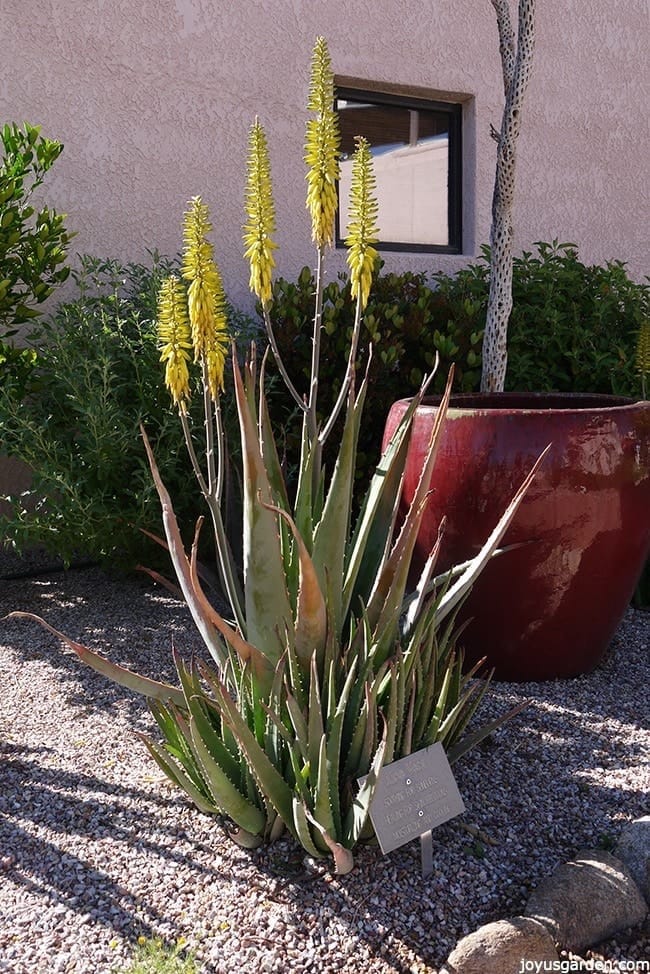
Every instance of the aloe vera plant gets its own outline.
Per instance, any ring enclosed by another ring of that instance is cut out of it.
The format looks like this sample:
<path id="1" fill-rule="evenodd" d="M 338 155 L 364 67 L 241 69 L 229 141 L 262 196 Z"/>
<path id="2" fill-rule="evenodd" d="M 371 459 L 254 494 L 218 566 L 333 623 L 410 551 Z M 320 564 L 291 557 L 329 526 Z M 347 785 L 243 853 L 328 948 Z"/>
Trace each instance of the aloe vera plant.
<path id="1" fill-rule="evenodd" d="M 201 810 L 221 816 L 237 842 L 251 848 L 288 830 L 312 857 L 332 855 L 338 873 L 352 869 L 355 844 L 372 833 L 368 812 L 382 765 L 440 740 L 453 762 L 496 724 L 470 731 L 466 728 L 489 683 L 463 671 L 454 625 L 455 610 L 500 541 L 535 471 L 531 472 L 478 555 L 456 571 L 436 578 L 434 549 L 414 591 L 407 591 L 409 569 L 451 388 L 449 380 L 414 499 L 408 510 L 399 513 L 401 486 L 413 415 L 427 388 L 423 385 L 383 454 L 358 516 L 353 518 L 352 494 L 357 440 L 367 381 L 355 374 L 357 339 L 373 276 L 377 216 L 371 155 L 366 141 L 358 140 L 353 166 L 348 252 L 357 315 L 340 395 L 329 417 L 318 414 L 318 384 L 321 284 L 316 288 L 310 394 L 302 400 L 277 352 L 269 317 L 275 225 L 266 137 L 257 119 L 251 128 L 244 239 L 253 288 L 262 306 L 271 349 L 289 391 L 302 413 L 302 453 L 296 494 L 291 499 L 281 470 L 264 394 L 266 359 L 258 364 L 253 350 L 242 369 L 233 353 L 233 374 L 243 453 L 243 578 L 239 578 L 221 520 L 224 448 L 219 406 L 226 349 L 222 289 L 210 242 L 207 208 L 195 197 L 186 215 L 183 279 L 170 279 L 161 290 L 159 321 L 167 384 L 180 418 L 200 488 L 205 496 L 215 536 L 221 580 L 231 608 L 228 618 L 216 611 L 202 589 L 197 558 L 199 523 L 191 552 L 184 549 L 172 505 L 144 430 L 143 436 L 161 505 L 166 541 L 180 586 L 212 661 L 176 661 L 179 688 L 122 669 L 57 632 L 84 661 L 110 678 L 146 695 L 164 741 L 142 738 L 155 761 Z M 308 196 L 320 283 L 326 249 L 331 243 L 338 172 L 338 137 L 331 66 L 325 42 L 319 38 L 314 49 L 309 104 L 313 114 L 307 129 Z M 205 463 L 199 463 L 185 410 L 192 357 L 203 376 L 205 415 Z M 328 476 L 322 465 L 322 449 L 341 411 L 345 419 L 336 464 Z"/>

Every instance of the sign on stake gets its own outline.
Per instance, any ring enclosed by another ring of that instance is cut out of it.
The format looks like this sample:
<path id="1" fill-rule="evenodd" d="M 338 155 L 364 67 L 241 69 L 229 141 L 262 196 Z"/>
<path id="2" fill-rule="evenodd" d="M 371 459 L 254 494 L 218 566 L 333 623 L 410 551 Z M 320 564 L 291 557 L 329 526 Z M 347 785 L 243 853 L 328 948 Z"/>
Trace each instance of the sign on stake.
<path id="1" fill-rule="evenodd" d="M 433 871 L 432 829 L 464 812 L 465 807 L 443 747 L 437 743 L 383 767 L 379 775 L 369 813 L 382 853 L 386 854 L 420 836 L 422 873 L 426 877 Z"/>

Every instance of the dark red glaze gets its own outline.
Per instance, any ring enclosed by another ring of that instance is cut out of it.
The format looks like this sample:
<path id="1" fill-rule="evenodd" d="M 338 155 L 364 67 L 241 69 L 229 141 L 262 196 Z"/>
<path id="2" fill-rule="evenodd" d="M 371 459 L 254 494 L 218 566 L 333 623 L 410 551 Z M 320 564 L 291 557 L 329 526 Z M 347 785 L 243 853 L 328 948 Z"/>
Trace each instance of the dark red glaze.
<path id="1" fill-rule="evenodd" d="M 448 521 L 437 570 L 441 571 L 476 554 L 542 450 L 549 442 L 553 446 L 501 544 L 528 543 L 492 559 L 471 593 L 460 618 L 471 620 L 462 638 L 469 664 L 486 655 L 498 678 L 516 681 L 571 677 L 592 670 L 601 659 L 628 604 L 650 548 L 650 403 L 605 396 L 497 393 L 453 396 L 432 479 L 432 491 L 418 540 L 413 566 L 419 572 L 435 541 L 442 515 Z M 402 499 L 408 504 L 415 490 L 436 409 L 435 400 L 425 401 L 415 416 Z M 409 400 L 394 403 L 386 424 L 384 444 L 398 424 Z"/>

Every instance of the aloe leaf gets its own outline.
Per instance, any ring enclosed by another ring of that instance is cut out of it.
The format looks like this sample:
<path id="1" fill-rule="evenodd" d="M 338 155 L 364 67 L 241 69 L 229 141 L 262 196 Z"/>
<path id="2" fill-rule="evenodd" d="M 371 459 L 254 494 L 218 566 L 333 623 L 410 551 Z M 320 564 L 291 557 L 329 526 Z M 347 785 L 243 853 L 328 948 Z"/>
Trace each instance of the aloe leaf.
<path id="1" fill-rule="evenodd" d="M 320 742 L 325 732 L 323 721 L 322 705 L 315 656 L 312 660 L 309 693 L 309 698 L 307 738 L 308 758 L 310 769 L 310 782 L 313 792 L 318 788 L 319 754 Z"/>
<path id="2" fill-rule="evenodd" d="M 149 707 L 165 738 L 165 748 L 181 765 L 198 790 L 207 797 L 209 792 L 192 748 L 190 731 L 189 726 L 181 711 L 171 704 L 167 707 L 158 701 L 149 699 Z"/>
<path id="3" fill-rule="evenodd" d="M 365 827 L 368 820 L 370 806 L 375 792 L 379 774 L 384 763 L 386 740 L 384 736 L 378 746 L 369 769 L 362 782 L 349 810 L 344 827 L 344 842 L 346 846 L 352 848 L 357 842 Z"/>
<path id="4" fill-rule="evenodd" d="M 350 742 L 352 753 L 348 750 L 346 757 L 346 773 L 351 769 L 356 772 L 358 765 L 355 760 L 357 756 L 356 746 L 359 742 L 359 733 L 358 724 L 363 714 L 366 703 L 366 685 L 372 676 L 372 667 L 371 636 L 366 618 L 362 615 L 361 624 L 357 632 L 359 643 L 356 659 L 358 668 L 358 676 L 351 687 L 349 699 L 344 721 L 343 737 L 346 742 Z M 352 758 L 352 765 L 348 763 L 348 758 Z"/>
<path id="5" fill-rule="evenodd" d="M 414 732 L 414 717 L 417 698 L 417 686 L 415 672 L 412 677 L 409 698 L 407 715 L 403 725 L 400 746 L 400 756 L 405 756 L 413 752 Z"/>
<path id="6" fill-rule="evenodd" d="M 343 593 L 340 579 L 344 579 L 346 547 L 350 523 L 357 440 L 366 387 L 365 381 L 355 400 L 352 387 L 349 393 L 347 412 L 340 448 L 327 495 L 322 516 L 315 530 L 312 556 L 322 589 L 328 592 L 328 605 L 336 637 L 339 640 L 343 622 Z M 327 572 L 335 584 L 328 586 L 326 576 Z"/>
<path id="7" fill-rule="evenodd" d="M 456 668 L 457 697 L 458 703 L 454 713 L 450 713 L 445 721 L 445 725 L 440 729 L 439 738 L 446 747 L 451 746 L 465 729 L 487 692 L 491 682 L 494 670 L 490 671 L 484 679 L 476 678 L 485 663 L 485 658 L 477 662 L 466 674 L 462 674 L 462 655 L 458 660 Z"/>
<path id="8" fill-rule="evenodd" d="M 228 833 L 230 838 L 238 845 L 243 848 L 250 849 L 256 849 L 263 843 L 264 839 L 261 834 L 252 834 L 243 829 L 240 828 Z"/>
<path id="9" fill-rule="evenodd" d="M 294 643 L 297 657 L 307 668 L 315 651 L 319 667 L 322 666 L 322 661 L 327 629 L 327 614 L 325 601 L 314 564 L 293 520 L 287 512 L 271 505 L 266 505 L 287 523 L 293 535 L 299 557 L 299 585 L 294 636 Z"/>
<path id="10" fill-rule="evenodd" d="M 319 744 L 317 784 L 314 790 L 313 801 L 313 814 L 314 818 L 324 830 L 328 832 L 330 836 L 337 837 L 331 798 L 331 785 L 329 769 L 329 762 L 327 756 L 327 744 L 326 735 L 322 734 Z M 334 783 L 338 793 L 338 781 Z M 322 833 L 319 838 L 323 839 Z"/>
<path id="11" fill-rule="evenodd" d="M 37 615 L 29 612 L 21 611 L 13 611 L 6 618 L 26 618 L 37 622 L 72 649 L 81 661 L 113 682 L 123 686 L 147 697 L 162 700 L 170 700 L 180 706 L 185 706 L 184 696 L 181 690 L 168 684 L 147 678 L 117 664 L 113 663 L 92 650 L 66 636 Z"/>
<path id="12" fill-rule="evenodd" d="M 302 802 L 309 802 L 311 798 L 308 782 L 309 776 L 309 768 L 303 761 L 301 752 L 297 746 L 297 742 L 293 741 L 287 748 L 290 762 L 294 777 L 293 787 L 294 793 L 294 797 L 298 797 Z"/>
<path id="13" fill-rule="evenodd" d="M 307 818 L 317 831 L 317 833 L 322 839 L 326 847 L 332 854 L 335 864 L 335 873 L 341 875 L 347 874 L 354 868 L 354 859 L 351 851 L 333 838 L 331 834 L 312 816 L 308 809 L 304 809 Z"/>
<path id="14" fill-rule="evenodd" d="M 551 447 L 550 443 L 540 455 L 498 522 L 479 553 L 470 561 L 469 565 L 455 583 L 451 585 L 449 589 L 440 601 L 438 608 L 438 616 L 441 621 L 448 613 L 452 611 L 467 592 L 494 553 L 500 541 L 513 519 L 520 504 Z"/>
<path id="15" fill-rule="evenodd" d="M 451 765 L 478 744 L 507 721 L 515 716 L 529 705 L 529 701 L 524 701 L 514 707 L 505 714 L 483 725 L 450 747 L 447 753 L 448 759 Z"/>
<path id="16" fill-rule="evenodd" d="M 455 742 L 469 722 L 477 709 L 487 690 L 487 684 L 481 685 L 477 683 L 469 686 L 461 695 L 456 706 L 448 714 L 439 730 L 437 739 L 447 748 Z"/>
<path id="17" fill-rule="evenodd" d="M 308 704 L 308 689 L 306 685 L 309 681 L 309 677 L 305 675 L 296 655 L 295 648 L 289 640 L 287 646 L 288 674 L 288 684 L 300 707 L 306 711 Z"/>
<path id="18" fill-rule="evenodd" d="M 241 828 L 254 835 L 262 833 L 266 825 L 266 815 L 262 809 L 248 801 L 231 780 L 214 757 L 200 733 L 195 718 L 190 716 L 190 727 L 193 746 L 198 761 L 215 803 L 219 809 Z"/>
<path id="19" fill-rule="evenodd" d="M 313 549 L 313 528 L 317 520 L 314 508 L 313 484 L 315 460 L 318 444 L 310 442 L 307 419 L 304 415 L 302 426 L 301 455 L 294 509 L 295 520 L 299 532 L 310 553 Z"/>
<path id="20" fill-rule="evenodd" d="M 285 649 L 277 635 L 293 627 L 293 622 L 283 568 L 283 562 L 276 516 L 266 505 L 272 505 L 272 493 L 258 442 L 256 425 L 250 409 L 238 364 L 234 357 L 233 369 L 242 443 L 244 483 L 243 515 L 244 525 L 243 551 L 244 567 L 247 640 L 254 645 L 275 665 Z"/>
<path id="21" fill-rule="evenodd" d="M 309 855 L 315 858 L 322 858 L 323 852 L 314 844 L 304 804 L 294 795 L 293 802 L 293 821 L 297 839 Z"/>
<path id="22" fill-rule="evenodd" d="M 335 824 L 334 833 L 340 835 L 342 830 L 340 785 L 341 769 L 341 753 L 344 719 L 351 688 L 356 678 L 356 661 L 354 661 L 348 673 L 329 724 L 327 736 L 326 748 L 330 782 L 330 795 L 333 819 Z"/>
<path id="23" fill-rule="evenodd" d="M 274 436 L 265 393 L 265 383 L 266 365 L 270 350 L 268 346 L 262 359 L 259 382 L 259 418 L 258 423 L 262 457 L 265 465 L 271 490 L 277 504 L 286 510 L 290 509 L 285 482 Z"/>
<path id="24" fill-rule="evenodd" d="M 305 763 L 309 763 L 308 746 L 308 733 L 306 720 L 296 699 L 287 689 L 285 700 L 289 714 L 290 719 L 294 729 L 296 740 L 300 749 L 302 758 Z"/>
<path id="25" fill-rule="evenodd" d="M 137 565 L 136 570 L 142 571 L 148 574 L 169 590 L 179 594 L 182 598 L 182 592 L 174 583 L 145 566 Z M 198 562 L 198 573 L 200 578 L 211 587 L 215 587 L 216 579 L 214 573 L 204 564 Z M 139 531 L 160 546 L 169 553 L 169 545 L 165 539 L 145 528 L 139 526 Z"/>
<path id="26" fill-rule="evenodd" d="M 249 769 L 255 779 L 260 790 L 289 828 L 292 828 L 292 790 L 280 773 L 273 765 L 241 715 L 236 704 L 232 699 L 227 688 L 222 682 L 218 680 L 219 694 L 219 704 L 223 719 L 228 723 L 246 757 Z"/>
<path id="27" fill-rule="evenodd" d="M 172 645 L 172 657 L 181 685 L 186 701 L 193 695 L 202 692 L 201 686 L 196 667 L 191 664 L 187 665 L 184 660 L 180 655 L 174 645 Z"/>
<path id="28" fill-rule="evenodd" d="M 452 683 L 453 669 L 453 660 L 445 672 L 444 678 L 438 696 L 435 708 L 427 729 L 425 738 L 428 743 L 434 743 L 438 738 L 441 725 L 445 716 L 450 688 Z"/>
<path id="29" fill-rule="evenodd" d="M 190 565 L 185 551 L 170 497 L 160 476 L 152 449 L 143 426 L 141 426 L 141 432 L 151 471 L 161 505 L 163 523 L 169 551 L 183 595 L 197 627 L 210 653 L 217 662 L 221 664 L 225 661 L 225 653 L 219 636 L 213 624 L 206 618 L 197 599 L 191 578 Z"/>
<path id="30" fill-rule="evenodd" d="M 349 745 L 347 751 L 345 765 L 345 777 L 354 777 L 359 775 L 362 762 L 363 742 L 366 736 L 366 730 L 368 719 L 368 707 L 367 700 L 365 697 L 358 712 L 358 716 L 354 724 L 352 733 L 349 739 Z"/>
<path id="31" fill-rule="evenodd" d="M 377 722 L 378 718 L 376 696 L 376 686 L 372 687 L 366 684 L 366 703 L 367 717 L 364 736 L 361 745 L 361 751 L 358 770 L 361 774 L 367 773 L 372 757 L 377 745 Z"/>
<path id="32" fill-rule="evenodd" d="M 426 383 L 416 396 L 412 398 L 398 426 L 380 459 L 365 496 L 347 557 L 343 601 L 345 613 L 355 603 L 360 595 L 366 604 L 383 561 L 393 536 L 406 460 L 413 416 L 424 395 Z"/>
<path id="33" fill-rule="evenodd" d="M 164 737 L 164 749 L 180 765 L 197 790 L 208 800 L 209 792 L 188 740 L 190 736 L 188 724 L 181 717 L 178 708 L 172 709 L 157 701 L 149 699 L 149 707 Z"/>
<path id="34" fill-rule="evenodd" d="M 283 741 L 291 740 L 291 734 L 282 717 L 285 711 L 283 700 L 283 688 L 285 680 L 285 655 L 276 668 L 267 704 L 258 694 L 260 704 L 267 717 L 264 736 L 264 747 L 272 762 L 277 767 L 281 767 L 283 756 Z"/>
<path id="35" fill-rule="evenodd" d="M 239 761 L 235 758 L 215 728 L 206 711 L 207 707 L 218 711 L 214 704 L 206 702 L 204 697 L 193 696 L 188 699 L 193 726 L 214 760 L 223 770 L 233 783 L 239 784 L 241 777 L 241 769 Z"/>
<path id="36" fill-rule="evenodd" d="M 173 783 L 186 792 L 194 804 L 202 811 L 209 814 L 214 814 L 218 812 L 218 808 L 203 795 L 196 787 L 185 772 L 181 770 L 175 762 L 169 758 L 163 747 L 152 741 L 144 734 L 135 731 L 137 737 L 144 743 L 151 756 L 165 774 Z"/>
<path id="37" fill-rule="evenodd" d="M 439 690 L 440 685 L 437 665 L 436 634 L 434 626 L 430 624 L 426 637 L 422 654 L 425 658 L 422 663 L 421 672 L 418 679 L 417 698 L 414 702 L 414 715 L 412 732 L 413 740 L 417 747 L 423 738 L 432 708 L 434 699 Z"/>
<path id="38" fill-rule="evenodd" d="M 248 353 L 243 366 L 243 388 L 249 412 L 257 428 L 256 390 L 257 388 L 257 347 L 255 342 L 251 342 L 249 346 Z M 233 356 L 233 365 L 237 364 L 239 370 L 238 362 L 236 362 L 236 346 L 234 343 L 232 348 Z"/>
<path id="39" fill-rule="evenodd" d="M 269 722 L 274 727 L 278 734 L 285 742 L 293 747 L 295 739 L 289 728 L 285 725 L 277 711 L 267 704 L 262 701 L 261 705 L 267 716 Z M 268 744 L 268 736 L 267 741 Z"/>
<path id="40" fill-rule="evenodd" d="M 386 762 L 394 761 L 396 755 L 401 753 L 404 725 L 405 708 L 407 703 L 406 694 L 406 672 L 404 667 L 398 666 L 396 669 L 396 676 L 394 684 L 395 702 L 396 715 L 395 720 L 395 732 L 393 741 L 387 740 L 386 745 Z"/>
<path id="41" fill-rule="evenodd" d="M 383 633 L 386 629 L 385 621 L 392 626 L 396 610 L 398 614 L 402 609 L 412 555 L 426 505 L 432 472 L 449 401 L 453 379 L 453 365 L 450 370 L 445 391 L 438 409 L 416 489 L 398 536 L 390 555 L 379 576 L 369 601 L 367 610 L 372 626 Z"/>
<path id="42" fill-rule="evenodd" d="M 198 535 L 202 519 L 200 518 L 197 525 L 190 564 L 190 582 L 196 603 L 200 608 L 204 616 L 218 631 L 239 656 L 243 663 L 250 661 L 258 680 L 267 688 L 272 678 L 272 665 L 266 656 L 256 647 L 242 637 L 237 630 L 226 622 L 207 599 L 201 587 L 197 571 L 196 555 L 198 544 Z"/>
<path id="43" fill-rule="evenodd" d="M 392 665 L 390 669 L 390 689 L 387 707 L 384 714 L 387 728 L 386 737 L 386 752 L 385 761 L 391 762 L 394 756 L 396 743 L 398 711 L 400 716 L 400 724 L 402 723 L 403 713 L 399 705 L 400 697 L 402 708 L 404 701 L 404 677 L 403 668 Z"/>
<path id="44" fill-rule="evenodd" d="M 443 517 L 438 529 L 437 541 L 428 557 L 415 589 L 414 598 L 410 603 L 406 612 L 403 625 L 404 632 L 408 634 L 418 620 L 422 617 L 433 572 L 439 556 L 446 519 Z"/>

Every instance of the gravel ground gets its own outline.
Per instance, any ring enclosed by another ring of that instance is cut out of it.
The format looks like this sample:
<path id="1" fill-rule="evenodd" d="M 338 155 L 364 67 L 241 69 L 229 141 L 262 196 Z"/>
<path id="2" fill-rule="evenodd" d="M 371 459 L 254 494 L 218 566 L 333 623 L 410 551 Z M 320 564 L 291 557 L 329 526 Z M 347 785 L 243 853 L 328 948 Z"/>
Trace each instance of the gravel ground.
<path id="1" fill-rule="evenodd" d="M 306 862 L 290 840 L 248 854 L 231 843 L 213 820 L 194 809 L 159 772 L 132 731 L 155 728 L 142 699 L 109 683 L 82 665 L 36 624 L 20 619 L 0 622 L 0 678 L 4 687 L 0 717 L 0 970 L 24 974 L 119 971 L 127 964 L 138 936 L 159 937 L 172 944 L 182 936 L 200 960 L 204 974 L 239 972 L 436 972 L 459 938 L 485 922 L 521 912 L 531 887 L 580 848 L 610 845 L 626 822 L 649 811 L 650 771 L 650 614 L 629 610 L 604 662 L 594 674 L 568 681 L 523 685 L 496 684 L 482 715 L 502 712 L 524 697 L 530 706 L 454 768 L 467 813 L 434 831 L 434 874 L 425 880 L 419 873 L 419 846 L 414 842 L 384 858 L 374 845 L 360 849 L 355 870 L 347 877 L 334 877 L 323 864 Z M 41 614 L 54 626 L 123 663 L 164 679 L 174 679 L 169 652 L 172 638 L 184 651 L 201 650 L 185 607 L 145 579 L 111 578 L 95 567 L 0 581 L 0 617 L 17 607 Z M 649 959 L 648 926 L 601 946 L 593 957 Z M 465 826 L 481 830 L 478 841 Z"/>

